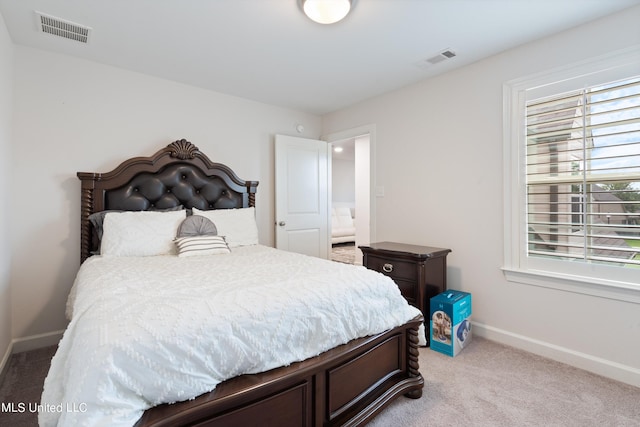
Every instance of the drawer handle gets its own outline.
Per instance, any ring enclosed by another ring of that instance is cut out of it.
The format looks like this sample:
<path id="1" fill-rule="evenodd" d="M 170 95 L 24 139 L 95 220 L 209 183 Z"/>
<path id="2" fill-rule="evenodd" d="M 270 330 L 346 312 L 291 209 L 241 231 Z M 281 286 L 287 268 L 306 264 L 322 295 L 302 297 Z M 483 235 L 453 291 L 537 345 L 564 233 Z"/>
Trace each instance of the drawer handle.
<path id="1" fill-rule="evenodd" d="M 382 268 L 384 272 L 385 272 L 389 273 L 393 271 L 393 264 L 387 263 L 385 263 Z"/>

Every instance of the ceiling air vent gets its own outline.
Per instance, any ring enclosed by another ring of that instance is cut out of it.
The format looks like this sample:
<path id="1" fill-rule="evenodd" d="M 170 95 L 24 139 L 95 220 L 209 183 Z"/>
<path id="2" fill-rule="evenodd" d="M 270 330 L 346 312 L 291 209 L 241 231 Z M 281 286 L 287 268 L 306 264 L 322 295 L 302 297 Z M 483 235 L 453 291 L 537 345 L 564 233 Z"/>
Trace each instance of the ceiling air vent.
<path id="1" fill-rule="evenodd" d="M 35 12 L 37 20 L 38 29 L 43 32 L 56 36 L 84 43 L 88 43 L 90 33 L 92 28 L 43 13 L 36 11 Z"/>
<path id="2" fill-rule="evenodd" d="M 449 49 L 443 51 L 438 54 L 427 59 L 426 60 L 427 63 L 434 65 L 441 62 L 452 58 L 456 56 L 455 52 Z"/>

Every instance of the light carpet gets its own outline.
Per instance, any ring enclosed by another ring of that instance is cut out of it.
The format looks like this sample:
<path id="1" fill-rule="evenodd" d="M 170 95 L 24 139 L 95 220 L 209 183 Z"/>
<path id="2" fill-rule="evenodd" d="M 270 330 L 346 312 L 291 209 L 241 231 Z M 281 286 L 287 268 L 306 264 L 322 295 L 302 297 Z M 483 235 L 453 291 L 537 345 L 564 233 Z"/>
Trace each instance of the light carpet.
<path id="1" fill-rule="evenodd" d="M 484 339 L 474 337 L 465 349 L 453 358 L 426 348 L 420 350 L 420 370 L 426 380 L 422 398 L 414 401 L 404 398 L 395 401 L 382 413 L 370 423 L 371 427 L 401 426 L 406 427 L 428 426 L 433 427 L 466 426 L 498 427 L 545 426 L 572 427 L 601 426 L 613 427 L 640 426 L 640 388 L 599 376 L 592 373 Z"/>

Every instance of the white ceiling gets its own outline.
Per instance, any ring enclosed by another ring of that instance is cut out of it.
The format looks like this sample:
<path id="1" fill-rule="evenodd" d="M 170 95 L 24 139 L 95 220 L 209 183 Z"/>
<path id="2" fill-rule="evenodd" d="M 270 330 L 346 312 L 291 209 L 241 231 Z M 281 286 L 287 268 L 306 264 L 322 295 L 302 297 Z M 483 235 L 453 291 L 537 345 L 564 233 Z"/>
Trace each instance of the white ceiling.
<path id="1" fill-rule="evenodd" d="M 0 11 L 14 43 L 82 58 L 270 104 L 317 114 L 327 113 L 492 55 L 513 47 L 640 4 L 640 0 L 357 0 L 351 13 L 340 23 L 329 26 L 314 23 L 302 14 L 297 0 L 0 0 Z M 34 14 L 35 10 L 93 28 L 89 42 L 85 44 L 38 32 Z M 446 49 L 451 49 L 458 55 L 454 58 L 429 67 L 425 60 Z"/>

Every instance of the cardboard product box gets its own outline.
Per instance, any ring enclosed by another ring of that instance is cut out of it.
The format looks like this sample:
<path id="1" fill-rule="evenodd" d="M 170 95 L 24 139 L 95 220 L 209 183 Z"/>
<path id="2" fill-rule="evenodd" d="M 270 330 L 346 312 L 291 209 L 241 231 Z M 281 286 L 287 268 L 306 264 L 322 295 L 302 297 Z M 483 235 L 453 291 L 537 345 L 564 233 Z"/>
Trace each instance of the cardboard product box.
<path id="1" fill-rule="evenodd" d="M 430 299 L 430 349 L 454 357 L 471 341 L 472 336 L 470 319 L 472 312 L 472 307 L 471 294 L 465 292 L 453 290 L 448 290 Z"/>

